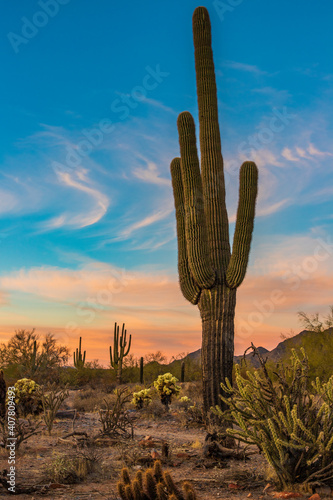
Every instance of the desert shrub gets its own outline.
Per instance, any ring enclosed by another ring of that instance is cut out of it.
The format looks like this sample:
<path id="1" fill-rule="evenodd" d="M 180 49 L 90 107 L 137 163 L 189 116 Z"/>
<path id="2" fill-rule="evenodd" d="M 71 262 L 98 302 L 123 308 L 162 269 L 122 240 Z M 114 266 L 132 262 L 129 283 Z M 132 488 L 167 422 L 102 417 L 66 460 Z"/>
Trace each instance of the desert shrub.
<path id="1" fill-rule="evenodd" d="M 180 381 L 181 377 L 181 367 L 183 360 L 185 364 L 185 378 L 186 382 L 191 382 L 200 381 L 202 377 L 201 364 L 200 359 L 192 359 L 188 356 L 183 359 L 177 359 L 173 361 L 173 362 L 166 366 L 167 371 L 171 371 Z"/>
<path id="2" fill-rule="evenodd" d="M 47 481 L 54 483 L 73 484 L 83 481 L 95 468 L 97 463 L 96 457 L 91 458 L 90 456 L 85 454 L 85 452 L 81 452 L 70 456 L 67 454 L 57 454 L 50 463 L 45 466 L 43 471 Z"/>
<path id="3" fill-rule="evenodd" d="M 108 388 L 108 392 L 112 392 L 115 386 L 115 375 L 113 370 L 106 369 L 97 366 L 93 363 L 87 362 L 84 367 L 78 370 L 76 368 L 70 367 L 63 368 L 60 373 L 60 382 L 62 386 L 67 386 L 71 388 L 76 388 L 88 386 L 93 389 L 104 389 Z"/>
<path id="4" fill-rule="evenodd" d="M 132 404 L 134 404 L 136 408 L 137 409 L 141 409 L 144 407 L 148 407 L 152 400 L 151 393 L 151 389 L 147 388 L 149 389 L 143 389 L 137 392 L 134 392 L 133 395 Z"/>
<path id="5" fill-rule="evenodd" d="M 174 409 L 182 411 L 186 411 L 193 403 L 189 397 L 185 395 L 186 396 L 179 397 L 174 401 L 173 406 Z"/>
<path id="6" fill-rule="evenodd" d="M 16 418 L 14 425 L 12 416 L 8 415 L 9 418 L 0 418 L 0 446 L 4 448 L 8 449 L 8 446 L 13 446 L 13 439 L 15 442 L 14 446 L 17 451 L 22 443 L 27 440 L 41 432 L 39 429 L 41 423 L 41 420 L 36 421 L 35 419 L 26 419 Z"/>
<path id="7" fill-rule="evenodd" d="M 222 388 L 230 396 L 222 399 L 229 405 L 229 410 L 222 412 L 218 407 L 215 412 L 225 420 L 238 425 L 238 429 L 228 429 L 227 433 L 246 443 L 257 445 L 275 472 L 277 485 L 283 488 L 295 483 L 311 486 L 317 482 L 332 484 L 333 464 L 333 375 L 326 384 L 318 379 L 310 384 L 308 372 L 308 361 L 305 351 L 301 348 L 302 360 L 293 349 L 290 366 L 281 366 L 276 372 L 277 381 L 275 383 L 266 368 L 264 361 L 257 352 L 262 368 L 253 373 L 247 372 L 248 378 L 242 378 L 238 364 L 235 368 L 236 387 L 232 388 L 228 380 Z M 252 346 L 256 353 L 256 348 Z"/>
<path id="8" fill-rule="evenodd" d="M 193 381 L 191 382 L 186 382 L 182 384 L 182 395 L 188 396 L 193 402 L 201 403 L 202 401 L 202 381 Z"/>
<path id="9" fill-rule="evenodd" d="M 165 407 L 161 402 L 159 397 L 152 397 L 152 400 L 148 407 L 144 407 L 141 411 L 142 417 L 145 418 L 145 417 L 159 420 L 161 417 L 165 418 Z"/>
<path id="10" fill-rule="evenodd" d="M 47 427 L 49 434 L 51 434 L 56 414 L 59 409 L 61 405 L 69 395 L 67 388 L 63 389 L 57 387 L 56 383 L 48 384 L 45 386 L 40 387 L 35 390 L 41 402 L 43 410 L 43 419 Z"/>
<path id="11" fill-rule="evenodd" d="M 308 315 L 303 311 L 299 311 L 298 314 L 299 319 L 305 329 L 311 332 L 319 333 L 323 332 L 327 329 L 333 328 L 333 304 L 329 308 L 329 314 L 321 320 L 319 313 L 312 314 Z"/>
<path id="12" fill-rule="evenodd" d="M 180 411 L 178 417 L 182 425 L 187 428 L 190 427 L 200 427 L 204 424 L 205 420 L 203 405 L 193 404 L 195 405 L 190 405 Z"/>
<path id="13" fill-rule="evenodd" d="M 0 349 L 0 363 L 9 377 L 22 378 L 32 378 L 38 382 L 53 381 L 58 380 L 61 367 L 67 362 L 69 354 L 68 348 L 57 344 L 57 341 L 51 333 L 45 335 L 44 340 L 40 340 L 40 336 L 33 331 L 20 330 L 16 331 L 14 336 L 9 340 L 7 344 L 1 344 Z"/>
<path id="14" fill-rule="evenodd" d="M 15 388 L 15 404 L 18 415 L 26 416 L 30 414 L 32 415 L 36 415 L 42 412 L 43 408 L 40 395 L 39 395 L 38 391 L 40 387 L 34 380 L 24 378 L 17 381 L 14 386 Z"/>
<path id="15" fill-rule="evenodd" d="M 161 403 L 167 408 L 168 408 L 174 394 L 176 397 L 180 391 L 180 387 L 176 385 L 179 380 L 170 373 L 166 373 L 166 374 L 157 376 L 159 377 L 154 382 L 154 386 L 158 393 L 160 397 Z"/>
<path id="16" fill-rule="evenodd" d="M 101 435 L 118 436 L 126 438 L 133 437 L 133 423 L 126 408 L 127 403 L 129 403 L 131 399 L 131 395 L 127 387 L 122 387 L 114 391 L 115 399 L 114 403 L 110 404 L 105 398 L 104 401 L 106 408 L 102 408 L 98 411 L 100 416 L 99 420 L 102 426 Z"/>
<path id="17" fill-rule="evenodd" d="M 94 412 L 105 406 L 105 399 L 109 404 L 115 399 L 114 395 L 107 394 L 103 391 L 91 389 L 90 387 L 76 391 L 73 402 L 73 405 L 76 410 L 80 412 Z"/>

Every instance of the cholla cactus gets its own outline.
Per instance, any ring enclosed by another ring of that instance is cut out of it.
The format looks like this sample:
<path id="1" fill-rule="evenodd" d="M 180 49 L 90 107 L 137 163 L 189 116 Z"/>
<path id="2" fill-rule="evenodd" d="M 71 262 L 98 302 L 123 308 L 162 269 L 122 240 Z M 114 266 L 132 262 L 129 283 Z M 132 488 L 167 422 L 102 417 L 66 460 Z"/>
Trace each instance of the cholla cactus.
<path id="1" fill-rule="evenodd" d="M 141 391 L 135 392 L 133 394 L 132 404 L 134 404 L 136 408 L 137 409 L 141 409 L 145 406 L 148 407 L 152 400 L 151 395 L 151 389 L 142 389 Z"/>
<path id="2" fill-rule="evenodd" d="M 161 402 L 163 404 L 168 408 L 171 401 L 173 395 L 178 395 L 180 391 L 180 387 L 176 385 L 179 380 L 170 373 L 166 373 L 158 376 L 157 380 L 154 381 L 154 386 L 158 392 L 160 396 Z"/>
<path id="3" fill-rule="evenodd" d="M 291 365 L 276 372 L 278 380 L 275 384 L 266 369 L 265 363 L 254 346 L 252 346 L 261 363 L 262 371 L 247 372 L 247 378 L 242 377 L 239 365 L 235 365 L 236 388 L 232 388 L 229 381 L 222 387 L 231 397 L 223 399 L 229 407 L 229 411 L 223 412 L 218 408 L 216 412 L 237 425 L 239 429 L 227 429 L 227 433 L 247 443 L 256 445 L 263 453 L 276 474 L 276 481 L 280 487 L 287 487 L 295 483 L 314 484 L 319 481 L 332 485 L 333 467 L 333 375 L 327 383 L 321 383 L 318 377 L 310 386 L 308 372 L 308 358 L 302 348 L 302 360 L 292 349 Z"/>
<path id="4" fill-rule="evenodd" d="M 15 403 L 18 414 L 23 414 L 21 415 L 26 416 L 29 414 L 37 414 L 41 412 L 43 408 L 40 396 L 38 395 L 38 391 L 40 387 L 36 382 L 30 379 L 24 378 L 17 381 L 14 386 L 15 388 Z"/>
<path id="5" fill-rule="evenodd" d="M 147 469 L 143 474 L 141 470 L 137 472 L 135 477 L 132 481 L 127 468 L 122 469 L 120 479 L 117 484 L 118 493 L 122 500 L 196 500 L 196 495 L 194 490 L 190 483 L 184 482 L 181 490 L 176 486 L 169 472 L 164 472 L 160 461 L 155 461 L 153 469 Z"/>

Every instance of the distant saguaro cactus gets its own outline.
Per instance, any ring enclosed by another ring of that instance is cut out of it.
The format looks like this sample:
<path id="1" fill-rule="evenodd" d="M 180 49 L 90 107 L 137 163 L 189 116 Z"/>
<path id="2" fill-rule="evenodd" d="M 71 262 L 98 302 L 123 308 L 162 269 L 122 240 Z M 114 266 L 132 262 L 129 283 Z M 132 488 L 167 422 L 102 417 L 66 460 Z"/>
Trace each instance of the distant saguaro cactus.
<path id="1" fill-rule="evenodd" d="M 217 96 L 213 56 L 211 45 L 211 28 L 208 10 L 202 6 L 194 10 L 193 21 L 193 29 L 200 132 L 201 169 L 197 152 L 194 120 L 189 112 L 182 112 L 178 118 L 178 128 L 181 158 L 175 158 L 171 163 L 171 171 L 176 213 L 178 244 L 178 265 L 180 285 L 184 297 L 192 303 L 198 305 L 202 320 L 202 365 L 204 408 L 207 413 L 212 406 L 218 405 L 225 409 L 225 405 L 220 399 L 221 390 L 220 384 L 227 376 L 231 381 L 232 375 L 234 344 L 234 319 L 236 299 L 236 290 L 243 281 L 246 271 L 253 229 L 257 191 L 258 173 L 255 163 L 248 161 L 243 163 L 240 170 L 239 201 L 233 246 L 231 254 L 229 239 L 229 225 L 225 199 L 225 188 L 218 116 Z"/>
<path id="2" fill-rule="evenodd" d="M 28 363 L 26 364 L 30 365 L 25 368 L 27 368 L 27 372 L 29 376 L 30 377 L 34 376 L 38 370 L 39 366 L 37 360 L 37 353 L 38 349 L 37 346 L 37 342 L 38 341 L 34 340 L 33 345 L 32 354 L 31 352 L 31 357 Z"/>
<path id="3" fill-rule="evenodd" d="M 144 376 L 144 361 L 143 357 L 140 357 L 140 384 L 143 384 Z"/>
<path id="4" fill-rule="evenodd" d="M 112 348 L 110 345 L 110 364 L 116 371 L 117 382 L 120 384 L 122 383 L 122 374 L 123 358 L 127 356 L 130 350 L 131 344 L 131 334 L 129 337 L 128 343 L 126 338 L 127 332 L 125 329 L 125 323 L 122 327 L 122 332 L 120 336 L 119 331 L 119 327 L 115 322 L 114 333 L 114 341 L 113 356 L 112 353 Z M 126 350 L 127 344 L 128 346 Z"/>
<path id="5" fill-rule="evenodd" d="M 73 356 L 74 367 L 78 369 L 82 369 L 84 367 L 86 355 L 86 351 L 85 350 L 82 356 L 81 346 L 82 338 L 81 336 L 79 339 L 79 348 L 76 348 L 76 354 L 74 351 Z"/>
<path id="6" fill-rule="evenodd" d="M 180 379 L 181 383 L 184 383 L 185 381 L 185 361 L 182 361 L 181 364 L 181 375 Z"/>
<path id="7" fill-rule="evenodd" d="M 0 370 L 0 419 L 5 418 L 6 412 L 6 404 L 7 388 L 6 383 L 4 377 L 3 370 Z"/>

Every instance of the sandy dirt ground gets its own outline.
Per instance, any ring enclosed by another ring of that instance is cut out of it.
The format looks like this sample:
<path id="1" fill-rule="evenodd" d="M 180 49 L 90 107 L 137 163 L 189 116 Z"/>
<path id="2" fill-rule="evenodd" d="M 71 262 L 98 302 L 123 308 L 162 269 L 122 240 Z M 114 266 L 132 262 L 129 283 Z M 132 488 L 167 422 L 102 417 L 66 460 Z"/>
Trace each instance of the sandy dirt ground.
<path id="1" fill-rule="evenodd" d="M 99 439 L 94 446 L 83 447 L 74 445 L 72 436 L 63 441 L 64 436 L 72 431 L 72 422 L 68 419 L 57 419 L 51 437 L 44 428 L 41 433 L 21 445 L 16 457 L 16 487 L 38 485 L 40 491 L 18 495 L 22 500 L 43 499 L 119 499 L 116 486 L 123 465 L 127 465 L 132 477 L 140 469 L 145 470 L 154 457 L 160 457 L 165 470 L 169 470 L 177 485 L 181 485 L 182 481 L 187 480 L 194 486 L 199 500 L 261 498 L 273 498 L 273 487 L 267 487 L 268 481 L 264 479 L 266 467 L 266 461 L 260 454 L 256 453 L 246 460 L 218 460 L 204 457 L 203 449 L 206 432 L 203 427 L 184 428 L 175 412 L 156 419 L 144 419 L 133 412 L 134 418 L 134 438 L 125 440 L 106 438 Z M 80 454 L 88 455 L 93 470 L 80 482 L 73 484 L 65 484 L 61 482 L 51 482 L 46 469 L 59 457 L 81 456 Z M 89 435 L 97 434 L 100 426 L 98 413 L 80 413 L 75 423 L 75 431 L 85 432 Z M 0 470 L 8 469 L 7 453 L 2 449 L 0 459 Z M 169 458 L 165 459 L 161 457 L 163 442 L 169 443 Z M 0 498 L 13 498 L 4 487 L 0 485 Z M 330 498 L 322 494 L 319 498 Z M 310 494 L 303 497 L 310 498 Z"/>

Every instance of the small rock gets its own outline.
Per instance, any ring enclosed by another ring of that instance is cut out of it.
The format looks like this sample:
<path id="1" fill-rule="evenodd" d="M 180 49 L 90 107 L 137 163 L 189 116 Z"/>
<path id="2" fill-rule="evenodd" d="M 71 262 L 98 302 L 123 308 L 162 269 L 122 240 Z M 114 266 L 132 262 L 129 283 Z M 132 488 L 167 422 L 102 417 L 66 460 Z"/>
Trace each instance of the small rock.
<path id="1" fill-rule="evenodd" d="M 149 439 L 144 439 L 138 442 L 141 447 L 148 448 L 154 448 L 156 445 L 154 441 Z"/>
<path id="2" fill-rule="evenodd" d="M 316 489 L 316 493 L 317 493 L 324 498 L 332 496 L 333 492 L 333 490 L 328 486 L 322 486 L 317 488 Z"/>
<path id="3" fill-rule="evenodd" d="M 151 456 L 154 460 L 159 459 L 160 459 L 161 456 L 160 455 L 156 449 L 154 447 L 151 452 Z"/>
<path id="4" fill-rule="evenodd" d="M 247 498 L 251 498 L 252 497 L 252 493 L 249 493 L 247 496 Z"/>
<path id="5" fill-rule="evenodd" d="M 313 494 L 309 499 L 310 500 L 321 500 L 321 498 L 319 494 L 317 493 Z"/>
<path id="6" fill-rule="evenodd" d="M 64 488 L 68 488 L 68 486 L 63 484 L 57 483 L 51 483 L 49 486 L 50 489 L 57 489 Z"/>
<path id="7" fill-rule="evenodd" d="M 273 492 L 272 495 L 275 498 L 280 498 L 285 499 L 302 497 L 303 495 L 297 492 Z M 314 500 L 316 500 L 315 498 Z"/>
<path id="8" fill-rule="evenodd" d="M 176 452 L 176 457 L 178 458 L 182 458 L 189 459 L 190 457 L 190 455 L 188 453 L 184 452 L 178 452 L 177 454 Z"/>
<path id="9" fill-rule="evenodd" d="M 241 488 L 238 484 L 234 483 L 229 483 L 228 486 L 229 489 L 239 489 Z"/>

